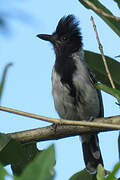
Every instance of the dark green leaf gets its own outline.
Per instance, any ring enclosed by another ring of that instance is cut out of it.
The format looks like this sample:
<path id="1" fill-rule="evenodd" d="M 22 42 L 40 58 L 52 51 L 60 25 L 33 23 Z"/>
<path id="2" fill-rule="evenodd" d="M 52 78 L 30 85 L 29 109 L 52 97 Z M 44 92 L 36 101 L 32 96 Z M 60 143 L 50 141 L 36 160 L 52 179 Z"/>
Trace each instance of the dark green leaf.
<path id="1" fill-rule="evenodd" d="M 114 179 L 118 180 L 115 178 L 115 175 L 118 171 L 120 168 L 120 162 L 118 162 L 114 167 L 113 171 L 104 179 L 107 180 L 116 180 Z"/>
<path id="2" fill-rule="evenodd" d="M 5 176 L 8 175 L 7 171 L 5 170 L 1 164 L 0 165 L 0 180 L 5 180 Z"/>
<path id="3" fill-rule="evenodd" d="M 113 31 L 119 36 L 120 36 L 120 23 L 115 20 L 112 19 L 101 15 L 102 14 L 99 14 L 91 8 L 84 2 L 82 0 L 78 0 L 82 3 L 80 4 L 83 4 L 86 8 L 91 9 L 97 14 L 99 15 L 97 16 L 100 16 L 105 22 L 106 23 L 110 26 Z M 111 10 L 109 10 L 104 6 L 97 0 L 88 0 L 91 2 L 98 8 L 102 9 L 104 12 L 110 15 L 114 15 L 109 11 Z"/>
<path id="4" fill-rule="evenodd" d="M 11 138 L 10 136 L 4 134 L 0 134 L 0 162 L 4 165 L 6 165 L 11 164 L 11 163 L 16 161 L 17 158 L 18 160 L 18 156 L 21 152 L 21 147 L 20 143 L 19 143 Z"/>
<path id="5" fill-rule="evenodd" d="M 97 180 L 104 180 L 105 179 L 104 176 L 104 169 L 100 163 L 98 166 L 97 176 Z"/>
<path id="6" fill-rule="evenodd" d="M 120 56 L 120 55 L 116 56 L 115 57 L 115 58 L 119 58 Z"/>
<path id="7" fill-rule="evenodd" d="M 26 166 L 28 166 L 28 165 L 40 152 L 37 148 L 37 146 L 35 142 L 30 143 L 21 145 L 21 153 L 18 154 L 18 158 L 11 164 L 12 169 L 14 173 L 14 174 L 18 175 L 22 175 L 21 174 Z"/>
<path id="8" fill-rule="evenodd" d="M 0 102 L 1 100 L 2 95 L 5 82 L 6 76 L 8 69 L 12 64 L 13 63 L 10 63 L 6 65 L 3 72 L 2 79 L 0 83 Z"/>
<path id="9" fill-rule="evenodd" d="M 40 151 L 37 149 L 36 144 L 36 143 L 21 144 L 15 140 L 13 139 L 9 136 L 4 134 L 0 134 L 0 162 L 4 165 L 12 164 L 11 165 L 12 169 L 15 175 L 20 175 L 24 169 L 36 156 Z"/>
<path id="10" fill-rule="evenodd" d="M 120 9 L 120 0 L 114 0 L 117 4 Z"/>
<path id="11" fill-rule="evenodd" d="M 120 134 L 119 132 L 118 141 L 118 145 L 119 157 L 119 161 L 120 159 Z"/>
<path id="12" fill-rule="evenodd" d="M 39 180 L 53 180 L 55 173 L 53 168 L 55 164 L 55 158 L 54 145 L 51 146 L 47 149 L 40 153 L 26 168 L 23 173 L 18 179 L 21 180 L 27 180 L 25 179 L 34 180 L 32 179 Z"/>
<path id="13" fill-rule="evenodd" d="M 87 51 L 85 51 L 85 59 L 91 69 L 92 69 L 96 76 L 96 79 L 102 83 L 108 85 L 106 86 L 111 87 L 110 83 L 108 79 L 108 78 L 103 62 L 101 55 L 93 52 Z M 116 89 L 120 90 L 120 80 L 119 76 L 120 68 L 120 63 L 117 61 L 107 56 L 105 56 L 108 66 L 109 69 L 113 80 L 115 84 Z"/>
<path id="14" fill-rule="evenodd" d="M 83 169 L 83 170 L 73 175 L 70 179 L 71 180 L 97 180 L 96 177 L 96 175 L 94 174 L 90 174 L 85 170 L 87 169 Z"/>

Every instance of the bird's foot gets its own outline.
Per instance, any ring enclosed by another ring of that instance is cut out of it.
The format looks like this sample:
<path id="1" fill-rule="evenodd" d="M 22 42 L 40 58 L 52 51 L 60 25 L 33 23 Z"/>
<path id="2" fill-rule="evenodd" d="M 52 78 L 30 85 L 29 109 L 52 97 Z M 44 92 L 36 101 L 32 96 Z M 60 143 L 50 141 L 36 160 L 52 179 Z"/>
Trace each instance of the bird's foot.
<path id="1" fill-rule="evenodd" d="M 90 115 L 89 120 L 91 123 L 94 119 L 94 117 L 92 116 L 91 117 Z"/>
<path id="2" fill-rule="evenodd" d="M 52 126 L 52 127 L 56 134 L 56 132 L 58 124 L 53 123 Z"/>
<path id="3" fill-rule="evenodd" d="M 53 129 L 55 132 L 56 134 L 57 128 L 57 127 L 62 125 L 63 124 L 62 121 L 63 123 L 62 119 L 60 119 L 59 124 L 57 124 L 53 123 L 52 125 Z"/>

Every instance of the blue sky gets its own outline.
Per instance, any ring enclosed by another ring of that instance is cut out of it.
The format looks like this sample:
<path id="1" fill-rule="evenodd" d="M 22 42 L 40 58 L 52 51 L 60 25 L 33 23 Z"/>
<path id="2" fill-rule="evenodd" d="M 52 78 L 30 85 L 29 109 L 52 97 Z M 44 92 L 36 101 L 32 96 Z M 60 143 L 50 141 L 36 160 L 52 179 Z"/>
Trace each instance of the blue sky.
<path id="1" fill-rule="evenodd" d="M 21 1 L 21 2 L 5 0 L 1 5 L 0 9 L 7 12 L 8 10 L 12 13 L 17 12 L 17 18 L 12 18 L 8 16 L 7 20 L 11 30 L 11 34 L 9 36 L 0 34 L 0 73 L 2 73 L 4 66 L 11 61 L 13 65 L 9 70 L 8 74 L 2 99 L 2 105 L 4 106 L 13 108 L 50 117 L 58 117 L 54 107 L 53 99 L 51 91 L 51 73 L 55 58 L 52 46 L 47 42 L 37 39 L 36 35 L 40 33 L 52 33 L 55 29 L 58 22 L 61 17 L 68 14 L 74 14 L 80 21 L 81 30 L 83 37 L 84 49 L 100 53 L 97 44 L 95 35 L 90 18 L 91 14 L 93 16 L 95 21 L 101 42 L 104 48 L 104 53 L 109 56 L 114 58 L 115 56 L 120 54 L 119 38 L 100 18 L 91 11 L 86 10 L 77 0 L 72 1 L 68 0 L 64 1 L 64 0 L 59 1 L 53 0 L 51 1 L 47 0 L 41 1 L 37 0 Z M 47 147 L 52 143 L 55 143 L 56 153 L 56 158 L 57 162 L 55 168 L 56 172 L 56 176 L 55 180 L 66 180 L 75 173 L 83 169 L 84 168 L 84 164 L 81 145 L 79 137 L 72 137 L 55 141 L 41 142 L 38 144 L 38 148 L 43 149 Z M 33 119 L 21 117 L 16 115 L 0 112 L 0 117 L 1 121 L 0 132 L 4 132 L 4 133 L 40 127 L 48 125 L 47 123 Z M 117 142 L 118 132 L 108 132 L 106 133 L 100 133 L 99 137 L 100 139 L 100 144 L 105 166 L 106 169 L 111 170 L 116 162 L 118 161 L 118 157 Z M 117 105 L 115 105 L 116 100 L 109 95 L 103 93 L 103 99 L 105 112 L 105 116 L 119 115 L 119 109 Z M 120 16 L 119 10 L 114 2 L 107 0 L 102 1 L 116 16 Z M 21 22 L 19 15 L 18 10 L 21 10 L 23 16 L 26 20 Z M 27 20 L 27 16 L 31 18 Z"/>

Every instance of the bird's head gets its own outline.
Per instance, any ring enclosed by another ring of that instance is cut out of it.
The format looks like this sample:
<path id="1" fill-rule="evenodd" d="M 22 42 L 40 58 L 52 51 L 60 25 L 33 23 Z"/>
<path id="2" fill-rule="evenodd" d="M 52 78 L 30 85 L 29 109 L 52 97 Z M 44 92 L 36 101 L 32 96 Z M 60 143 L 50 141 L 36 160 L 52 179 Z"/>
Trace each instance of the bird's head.
<path id="1" fill-rule="evenodd" d="M 38 34 L 37 37 L 39 37 L 41 39 L 48 41 L 52 43 L 56 54 L 57 57 L 57 55 L 59 56 L 64 54 L 64 56 L 67 56 L 79 50 L 82 46 L 82 39 L 79 27 L 78 28 L 79 23 L 76 20 L 74 16 L 75 15 L 70 15 L 62 17 L 58 23 L 57 27 L 55 31 L 52 35 L 44 34 Z"/>

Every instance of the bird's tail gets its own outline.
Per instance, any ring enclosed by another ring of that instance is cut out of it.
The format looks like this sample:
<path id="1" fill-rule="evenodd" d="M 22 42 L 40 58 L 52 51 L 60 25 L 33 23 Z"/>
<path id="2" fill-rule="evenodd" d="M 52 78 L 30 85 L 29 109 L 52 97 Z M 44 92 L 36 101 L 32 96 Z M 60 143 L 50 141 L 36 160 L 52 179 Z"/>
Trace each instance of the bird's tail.
<path id="1" fill-rule="evenodd" d="M 87 171 L 91 174 L 95 174 L 97 172 L 97 168 L 98 164 L 102 164 L 103 166 L 103 162 L 101 153 L 99 145 L 99 141 L 98 136 L 94 134 L 95 135 L 82 135 L 81 138 L 82 142 L 83 154 L 86 167 Z"/>

